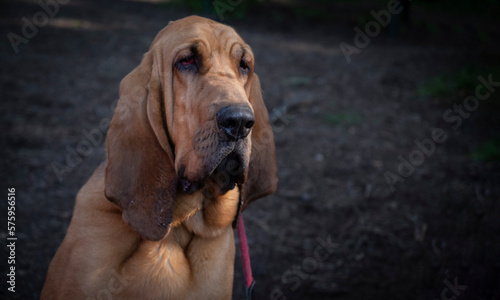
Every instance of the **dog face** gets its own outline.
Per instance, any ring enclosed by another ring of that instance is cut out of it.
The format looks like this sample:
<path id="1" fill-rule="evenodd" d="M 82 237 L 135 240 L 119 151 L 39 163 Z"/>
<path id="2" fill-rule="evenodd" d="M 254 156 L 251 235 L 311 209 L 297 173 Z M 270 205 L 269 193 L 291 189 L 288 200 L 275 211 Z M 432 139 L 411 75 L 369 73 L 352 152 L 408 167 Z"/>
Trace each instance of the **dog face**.
<path id="1" fill-rule="evenodd" d="M 216 197 L 239 185 L 241 202 L 240 209 L 244 209 L 250 202 L 274 192 L 277 185 L 277 173 L 273 135 L 266 108 L 262 99 L 259 78 L 254 72 L 254 57 L 250 48 L 236 33 L 232 28 L 201 17 L 188 17 L 171 23 L 158 34 L 139 66 L 123 79 L 120 86 L 120 97 L 107 136 L 107 161 L 105 185 L 105 196 L 121 208 L 123 219 L 146 239 L 159 240 L 167 234 L 172 220 L 174 203 L 178 193 L 192 193 L 203 188 L 207 196 Z"/>
<path id="2" fill-rule="evenodd" d="M 254 109 L 249 99 L 249 86 L 253 76 L 254 58 L 250 49 L 231 28 L 217 24 L 195 24 L 185 29 L 186 35 L 192 38 L 179 48 L 172 61 L 173 77 L 173 91 L 175 116 L 169 130 L 175 149 L 175 167 L 182 189 L 187 192 L 194 192 L 207 184 L 211 184 L 211 190 L 220 190 L 215 193 L 223 193 L 244 182 L 250 159 L 251 141 L 251 131 L 255 122 Z"/>

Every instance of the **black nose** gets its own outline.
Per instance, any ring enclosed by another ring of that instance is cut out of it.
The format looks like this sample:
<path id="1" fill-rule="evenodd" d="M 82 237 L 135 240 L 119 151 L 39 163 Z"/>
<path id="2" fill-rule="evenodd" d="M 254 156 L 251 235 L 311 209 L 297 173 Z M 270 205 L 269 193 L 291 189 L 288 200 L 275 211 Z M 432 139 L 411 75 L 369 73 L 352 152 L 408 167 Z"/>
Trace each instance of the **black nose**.
<path id="1" fill-rule="evenodd" d="M 241 139 L 246 137 L 249 133 L 251 129 L 255 122 L 255 118 L 251 109 L 247 106 L 228 106 L 219 110 L 217 114 L 217 120 L 219 127 L 230 139 L 235 140 Z"/>

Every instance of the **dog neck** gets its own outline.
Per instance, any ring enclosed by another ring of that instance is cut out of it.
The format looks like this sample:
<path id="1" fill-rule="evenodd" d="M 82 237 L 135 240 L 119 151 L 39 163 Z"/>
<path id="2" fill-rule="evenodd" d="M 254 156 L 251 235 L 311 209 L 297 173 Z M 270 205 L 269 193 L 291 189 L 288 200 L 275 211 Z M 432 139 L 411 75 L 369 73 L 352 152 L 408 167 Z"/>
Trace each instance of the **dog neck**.
<path id="1" fill-rule="evenodd" d="M 202 190 L 196 192 L 192 194 L 178 193 L 175 201 L 173 220 L 171 224 L 172 229 L 182 226 L 190 232 L 197 236 L 205 238 L 212 238 L 221 234 L 227 227 L 231 226 L 237 214 L 240 193 L 238 187 L 236 187 L 222 195 L 214 197 Z"/>

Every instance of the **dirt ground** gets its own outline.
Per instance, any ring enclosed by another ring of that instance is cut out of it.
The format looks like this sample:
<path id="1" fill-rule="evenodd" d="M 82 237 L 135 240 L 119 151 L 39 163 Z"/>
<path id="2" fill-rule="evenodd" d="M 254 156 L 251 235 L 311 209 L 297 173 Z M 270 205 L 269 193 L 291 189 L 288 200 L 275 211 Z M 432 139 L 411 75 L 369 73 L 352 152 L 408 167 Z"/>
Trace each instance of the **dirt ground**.
<path id="1" fill-rule="evenodd" d="M 331 18 L 302 17 L 276 5 L 250 9 L 244 19 L 226 19 L 253 49 L 266 103 L 273 121 L 280 181 L 277 193 L 251 205 L 244 213 L 256 286 L 256 299 L 500 299 L 500 162 L 493 160 L 474 159 L 471 154 L 491 139 L 500 137 L 500 88 L 490 85 L 491 96 L 468 113 L 443 116 L 455 103 L 464 104 L 466 97 L 475 93 L 475 88 L 442 97 L 422 95 L 419 90 L 429 79 L 442 74 L 455 74 L 470 64 L 488 68 L 500 65 L 499 28 L 491 25 L 495 14 L 481 15 L 415 7 L 412 11 L 413 26 L 402 27 L 399 34 L 393 38 L 385 30 L 347 60 L 338 45 L 342 42 L 354 45 L 356 16 L 386 8 L 383 1 L 349 3 L 344 1 L 328 7 Z M 1 171 L 5 197 L 0 203 L 1 268 L 0 299 L 38 299 L 49 263 L 64 235 L 71 217 L 76 193 L 104 157 L 103 142 L 99 140 L 89 149 L 90 153 L 60 175 L 53 168 L 65 165 L 67 155 L 76 149 L 90 131 L 105 134 L 107 120 L 112 116 L 120 80 L 138 64 L 157 32 L 170 21 L 191 14 L 186 8 L 145 1 L 96 1 L 72 0 L 61 6 L 53 18 L 22 44 L 16 54 L 7 37 L 9 31 L 22 35 L 22 17 L 32 18 L 41 9 L 35 1 L 11 1 L 0 2 L 1 155 Z M 7 210 L 6 191 L 10 186 L 16 188 L 16 294 L 7 291 Z M 244 299 L 242 270 L 238 255 L 235 266 L 234 299 Z M 428 154 L 420 155 L 415 139 L 426 145 Z M 475 74 L 473 84 L 480 85 L 479 75 L 488 80 L 489 72 Z M 387 171 L 403 182 L 387 183 Z M 400 157 L 413 166 L 399 168 Z M 491 74 L 493 82 L 500 81 L 500 77 Z"/>

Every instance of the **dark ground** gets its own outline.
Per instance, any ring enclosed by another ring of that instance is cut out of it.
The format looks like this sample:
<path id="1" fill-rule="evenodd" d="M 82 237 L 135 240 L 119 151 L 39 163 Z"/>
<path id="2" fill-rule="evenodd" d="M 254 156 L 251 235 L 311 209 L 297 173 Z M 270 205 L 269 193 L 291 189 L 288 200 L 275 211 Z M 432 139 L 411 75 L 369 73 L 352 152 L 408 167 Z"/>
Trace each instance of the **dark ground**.
<path id="1" fill-rule="evenodd" d="M 312 15 L 310 5 L 302 12 L 276 5 L 251 8 L 243 19 L 226 19 L 253 49 L 266 103 L 274 120 L 280 183 L 277 193 L 255 203 L 244 213 L 255 278 L 257 299 L 309 299 L 453 299 L 500 299 L 500 167 L 498 156 L 500 90 L 484 101 L 455 129 L 442 118 L 444 112 L 474 93 L 480 75 L 500 82 L 500 76 L 492 71 L 500 65 L 498 13 L 487 8 L 480 11 L 448 10 L 417 4 L 412 9 L 412 26 L 401 26 L 399 36 L 391 38 L 384 31 L 348 63 L 339 49 L 340 42 L 353 44 L 354 26 L 370 21 L 369 11 L 384 9 L 386 1 L 348 3 L 344 0 Z M 17 283 L 15 296 L 6 290 L 6 200 L 0 202 L 2 254 L 0 262 L 2 276 L 0 297 L 7 299 L 38 299 L 49 262 L 62 239 L 71 217 L 75 194 L 104 156 L 103 142 L 59 180 L 53 169 L 53 163 L 65 164 L 66 155 L 86 138 L 82 131 L 99 130 L 100 122 L 111 116 L 120 80 L 137 65 L 157 32 L 172 20 L 188 15 L 189 11 L 182 7 L 144 2 L 71 0 L 15 54 L 6 36 L 10 32 L 21 33 L 21 17 L 31 17 L 40 10 L 35 1 L 0 1 L 0 76 L 2 109 L 1 118 L 1 170 L 5 199 L 8 187 L 16 187 Z M 433 128 L 442 128 L 449 137 L 402 183 L 397 183 L 392 193 L 383 174 L 387 171 L 398 174 L 399 154 L 406 158 L 416 149 L 415 140 L 430 139 Z M 429 91 L 433 77 L 457 78 L 467 66 L 471 84 L 444 92 Z M 314 254 L 316 247 L 328 239 L 339 245 L 321 263 Z M 238 256 L 235 268 L 234 299 L 243 299 L 243 276 Z M 453 294 L 448 285 L 456 281 L 462 287 Z"/>

